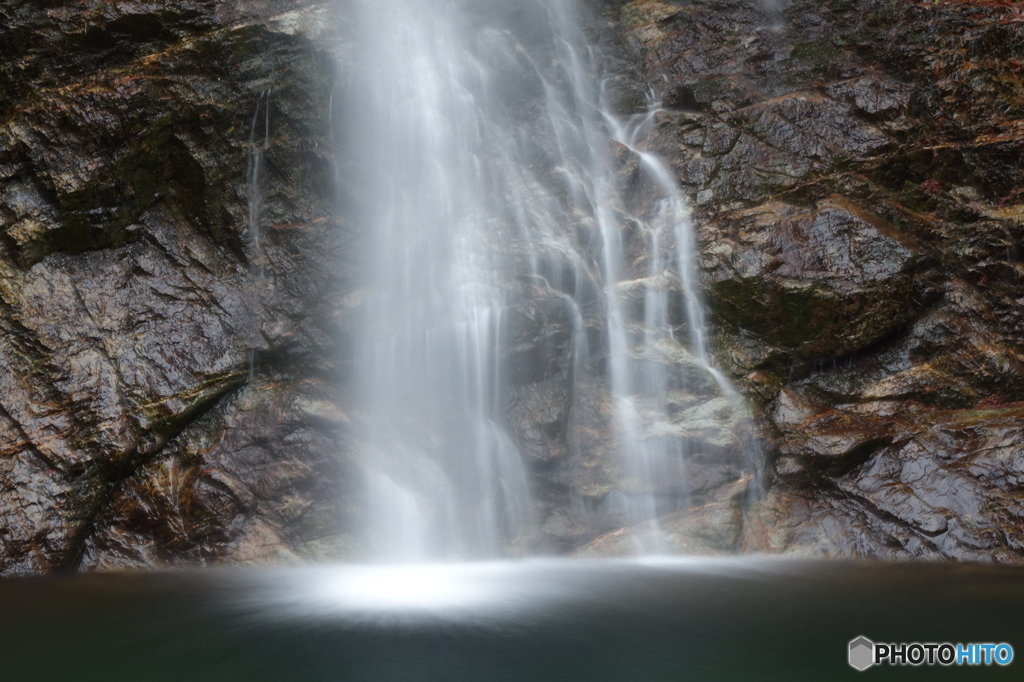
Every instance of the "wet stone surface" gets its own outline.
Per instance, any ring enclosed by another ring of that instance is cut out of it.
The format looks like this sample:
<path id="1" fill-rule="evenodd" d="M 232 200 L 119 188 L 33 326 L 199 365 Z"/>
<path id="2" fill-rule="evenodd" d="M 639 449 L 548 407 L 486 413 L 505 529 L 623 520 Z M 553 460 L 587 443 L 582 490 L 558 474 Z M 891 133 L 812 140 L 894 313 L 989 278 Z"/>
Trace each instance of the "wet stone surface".
<path id="1" fill-rule="evenodd" d="M 744 511 L 739 549 L 824 556 L 1021 561 L 1020 487 L 1013 463 L 1019 459 L 1021 327 L 1021 219 L 1021 74 L 1011 57 L 1024 43 L 1024 22 L 1011 3 L 976 2 L 890 3 L 872 1 L 815 3 L 796 1 L 768 4 L 628 2 L 613 11 L 624 44 L 622 55 L 657 92 L 663 104 L 650 147 L 667 157 L 690 195 L 700 227 L 703 278 L 715 328 L 716 358 L 760 409 L 768 462 L 767 493 Z"/>
<path id="2" fill-rule="evenodd" d="M 249 4 L 202 2 L 167 5 L 89 2 L 49 9 L 14 1 L 1 4 L 0 42 L 14 58 L 0 69 L 4 122 L 0 127 L 0 498 L 0 575 L 84 569 L 230 561 L 257 562 L 344 552 L 343 475 L 337 461 L 345 420 L 308 415 L 296 395 L 325 390 L 308 388 L 311 378 L 345 374 L 336 348 L 345 342 L 343 295 L 335 264 L 346 238 L 327 179 L 330 163 L 323 125 L 331 61 L 318 45 L 271 17 L 296 8 L 296 3 Z M 266 91 L 270 91 L 260 250 L 254 250 L 248 223 L 250 121 Z M 250 366 L 254 355 L 257 379 L 269 388 L 255 397 Z"/>
<path id="3" fill-rule="evenodd" d="M 714 358 L 753 408 L 753 423 L 679 344 L 665 343 L 636 357 L 672 375 L 668 414 L 646 414 L 644 437 L 682 444 L 683 466 L 654 490 L 670 552 L 712 554 L 751 551 L 837 557 L 914 558 L 1020 562 L 1024 557 L 1020 426 L 1024 421 L 1024 242 L 1024 102 L 1021 66 L 1024 23 L 1011 3 L 951 0 L 928 3 L 786 1 L 668 2 L 594 2 L 591 32 L 605 54 L 606 91 L 621 116 L 643 112 L 651 90 L 662 103 L 647 147 L 665 159 L 690 201 L 698 228 L 701 286 L 709 307 Z M 195 563 L 273 563 L 361 556 L 360 520 L 361 418 L 345 391 L 364 292 L 358 288 L 360 234 L 348 211 L 360 201 L 360 163 L 329 135 L 332 91 L 348 37 L 325 5 L 299 1 L 143 3 L 85 1 L 61 6 L 2 0 L 0 43 L 12 58 L 0 65 L 0 536 L 0 576 Z M 514 299 L 501 356 L 509 371 L 504 425 L 528 463 L 534 500 L 530 526 L 508 553 L 619 555 L 635 552 L 624 526 L 622 496 L 635 492 L 615 453 L 622 447 L 609 390 L 595 224 L 577 215 L 535 253 L 543 277 L 505 282 Z M 679 311 L 689 298 L 676 275 L 649 273 L 648 235 L 636 224 L 655 196 L 637 155 L 620 146 L 611 151 L 625 204 L 616 208 L 628 270 L 618 288 L 639 335 L 645 286 L 653 281 Z M 258 250 L 248 221 L 253 146 L 263 147 Z M 755 422 L 765 460 L 762 477 L 744 457 Z M 557 174 L 538 132 L 537 169 Z M 500 244 L 525 273 L 525 246 Z M 269 114 L 269 135 L 252 137 L 252 121 Z M 669 317 L 676 338 L 687 338 L 683 315 Z M 521 103 L 509 108 L 523 121 L 536 114 Z M 559 292 L 572 290 L 580 307 L 574 313 Z"/>

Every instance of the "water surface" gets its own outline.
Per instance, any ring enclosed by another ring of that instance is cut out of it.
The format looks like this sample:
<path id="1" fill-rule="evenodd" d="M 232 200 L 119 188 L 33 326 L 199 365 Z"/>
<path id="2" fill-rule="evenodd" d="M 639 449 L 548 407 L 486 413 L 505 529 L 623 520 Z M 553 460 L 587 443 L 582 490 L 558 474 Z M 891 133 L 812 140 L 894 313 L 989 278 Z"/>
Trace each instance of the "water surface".
<path id="1" fill-rule="evenodd" d="M 876 641 L 1007 642 L 1024 652 L 1024 571 L 992 566 L 831 563 L 744 558 L 616 561 L 541 560 L 416 566 L 328 566 L 287 569 L 228 569 L 12 580 L 0 583 L 0 646 L 5 680 L 201 681 L 326 680 L 531 680 L 672 680 L 841 680 L 867 676 L 888 679 L 1019 679 L 1020 660 L 1005 668 L 933 667 L 873 668 L 861 674 L 846 665 L 846 646 L 859 634 Z"/>

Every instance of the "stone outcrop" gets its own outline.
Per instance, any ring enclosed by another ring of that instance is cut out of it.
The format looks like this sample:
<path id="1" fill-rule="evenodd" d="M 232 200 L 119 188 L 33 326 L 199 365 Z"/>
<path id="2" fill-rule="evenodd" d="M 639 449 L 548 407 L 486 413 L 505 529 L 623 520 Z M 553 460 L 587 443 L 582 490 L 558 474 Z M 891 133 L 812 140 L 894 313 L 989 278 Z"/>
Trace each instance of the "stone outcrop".
<path id="1" fill-rule="evenodd" d="M 332 61 L 308 36 L 295 34 L 299 16 L 313 26 L 317 7 L 289 16 L 296 3 L 80 3 L 57 5 L 14 1 L 0 4 L 0 42 L 8 58 L 0 69 L 0 367 L 0 575 L 94 568 L 277 559 L 282 555 L 315 556 L 344 534 L 344 480 L 338 471 L 339 431 L 345 417 L 315 407 L 339 373 L 337 344 L 345 342 L 343 305 L 331 303 L 347 233 L 333 206 L 332 157 L 322 119 L 327 116 Z M 264 150 L 260 249 L 254 249 L 249 228 L 249 166 L 255 141 Z M 254 113 L 264 122 L 269 105 L 269 138 L 252 135 Z"/>
<path id="2" fill-rule="evenodd" d="M 1019 485 L 1022 319 L 1020 186 L 1024 178 L 1020 49 L 1024 42 L 1024 18 L 1014 3 L 940 0 L 934 3 L 842 2 L 658 2 L 641 0 L 617 7 L 624 61 L 639 63 L 639 77 L 659 90 L 663 105 L 650 146 L 667 158 L 693 201 L 701 234 L 702 270 L 714 326 L 716 358 L 759 407 L 766 443 L 768 491 L 747 508 L 739 547 L 745 550 L 841 557 L 942 558 L 1020 562 L 1024 491 Z M 624 111 L 631 105 L 628 87 L 619 87 Z"/>

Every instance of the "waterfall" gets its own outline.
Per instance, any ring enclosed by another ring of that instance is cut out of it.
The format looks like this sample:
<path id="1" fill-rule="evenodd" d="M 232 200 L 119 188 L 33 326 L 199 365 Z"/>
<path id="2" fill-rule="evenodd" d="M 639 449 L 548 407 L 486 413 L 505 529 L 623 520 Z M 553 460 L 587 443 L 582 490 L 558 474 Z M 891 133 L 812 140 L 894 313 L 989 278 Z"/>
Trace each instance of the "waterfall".
<path id="1" fill-rule="evenodd" d="M 262 242 L 261 217 L 263 206 L 263 199 L 261 187 L 262 173 L 270 140 L 270 91 L 264 91 L 257 100 L 250 127 L 249 145 L 248 192 L 248 205 L 247 226 L 250 251 L 249 272 L 253 291 L 258 295 L 264 281 L 266 266 Z M 251 347 L 248 352 L 249 373 L 248 378 L 250 383 L 254 382 L 258 361 L 258 355 L 256 347 Z M 262 127 L 263 139 L 262 143 L 258 143 L 258 131 Z M 261 107 L 264 113 L 262 126 L 260 120 Z"/>
<path id="2" fill-rule="evenodd" d="M 372 290 L 365 303 L 364 333 L 357 357 L 357 385 L 368 422 L 369 542 L 374 558 L 394 560 L 435 559 L 496 555 L 503 537 L 514 535 L 522 524 L 529 497 L 523 463 L 500 421 L 502 370 L 497 354 L 508 297 L 500 277 L 512 268 L 500 247 L 510 237 L 501 210 L 511 177 L 520 171 L 510 156 L 512 143 L 494 119 L 491 75 L 474 50 L 472 30 L 451 3 L 434 0 L 392 0 L 363 5 L 366 34 L 362 109 L 355 114 L 360 136 L 366 140 L 366 223 L 373 237 L 368 280 Z"/>
<path id="3" fill-rule="evenodd" d="M 611 395 L 622 477 L 618 487 L 639 553 L 663 552 L 657 518 L 684 502 L 657 492 L 669 481 L 679 488 L 686 477 L 687 438 L 663 432 L 672 421 L 681 367 L 713 376 L 718 396 L 735 396 L 723 375 L 712 367 L 707 350 L 704 317 L 694 273 L 694 237 L 686 200 L 663 162 L 643 149 L 654 113 L 619 120 L 605 101 L 598 55 L 585 36 L 574 0 L 466 0 L 380 0 L 358 4 L 364 41 L 345 91 L 347 136 L 360 164 L 359 217 L 369 236 L 364 276 L 366 293 L 355 365 L 355 389 L 364 424 L 362 462 L 366 480 L 367 551 L 378 560 L 448 559 L 499 555 L 532 522 L 529 473 L 501 414 L 509 374 L 503 354 L 511 310 L 524 294 L 524 281 L 539 282 L 563 301 L 572 326 L 572 375 L 595 370 L 581 310 L 595 288 L 605 337 L 600 349 Z M 656 197 L 640 210 L 629 213 L 612 148 L 636 157 Z M 626 231 L 635 231 L 644 244 L 643 273 L 628 261 Z M 688 338 L 677 338 L 671 306 L 681 304 Z M 630 301 L 640 301 L 641 318 L 631 314 Z"/>
<path id="4" fill-rule="evenodd" d="M 669 400 L 666 373 L 655 371 L 643 356 L 652 349 L 668 347 L 674 353 L 687 352 L 690 359 L 713 379 L 719 395 L 740 410 L 744 409 L 743 401 L 723 373 L 712 364 L 708 349 L 704 308 L 696 277 L 696 239 L 688 203 L 673 175 L 659 157 L 643 149 L 659 107 L 653 102 L 649 112 L 625 122 L 618 121 L 605 107 L 603 112 L 613 139 L 628 148 L 639 157 L 642 166 L 657 188 L 659 196 L 646 222 L 651 241 L 649 267 L 645 284 L 643 338 L 637 350 L 613 357 L 612 388 L 623 404 L 619 415 L 626 438 L 626 460 L 631 463 L 636 474 L 649 489 L 661 477 L 686 474 L 678 469 L 684 458 L 685 441 L 643 440 L 644 427 L 637 419 L 634 394 L 647 396 L 647 410 L 653 411 L 656 419 L 668 420 Z M 685 296 L 684 313 L 689 333 L 685 347 L 675 338 L 669 323 L 669 295 L 664 280 L 669 271 L 662 259 L 661 241 L 668 237 L 674 241 L 675 271 Z M 631 501 L 630 516 L 638 531 L 636 538 L 640 552 L 660 552 L 666 549 L 660 536 L 656 501 L 652 495 L 642 493 Z M 755 470 L 758 464 L 752 441 L 745 444 L 747 462 Z M 625 330 L 610 317 L 609 333 L 626 336 Z M 609 309 L 618 302 L 609 300 Z"/>

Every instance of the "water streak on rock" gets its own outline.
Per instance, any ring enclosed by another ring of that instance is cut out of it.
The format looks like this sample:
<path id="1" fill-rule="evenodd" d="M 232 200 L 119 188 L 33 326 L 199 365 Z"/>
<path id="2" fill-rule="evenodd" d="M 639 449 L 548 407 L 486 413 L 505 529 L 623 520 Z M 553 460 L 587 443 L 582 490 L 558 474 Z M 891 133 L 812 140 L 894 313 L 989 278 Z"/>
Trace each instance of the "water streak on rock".
<path id="1" fill-rule="evenodd" d="M 250 274 L 254 292 L 258 292 L 265 275 L 265 258 L 261 241 L 261 227 L 260 222 L 263 205 L 263 197 L 261 187 L 261 176 L 264 169 L 266 152 L 269 146 L 270 114 L 270 90 L 261 94 L 257 102 L 250 127 L 250 135 L 249 140 L 250 154 L 248 174 L 248 216 L 247 225 L 250 249 Z M 249 374 L 249 382 L 254 381 L 258 360 L 258 348 L 250 348 L 248 352 Z M 261 106 L 264 114 L 263 126 L 263 142 L 259 145 L 257 135 Z"/>

